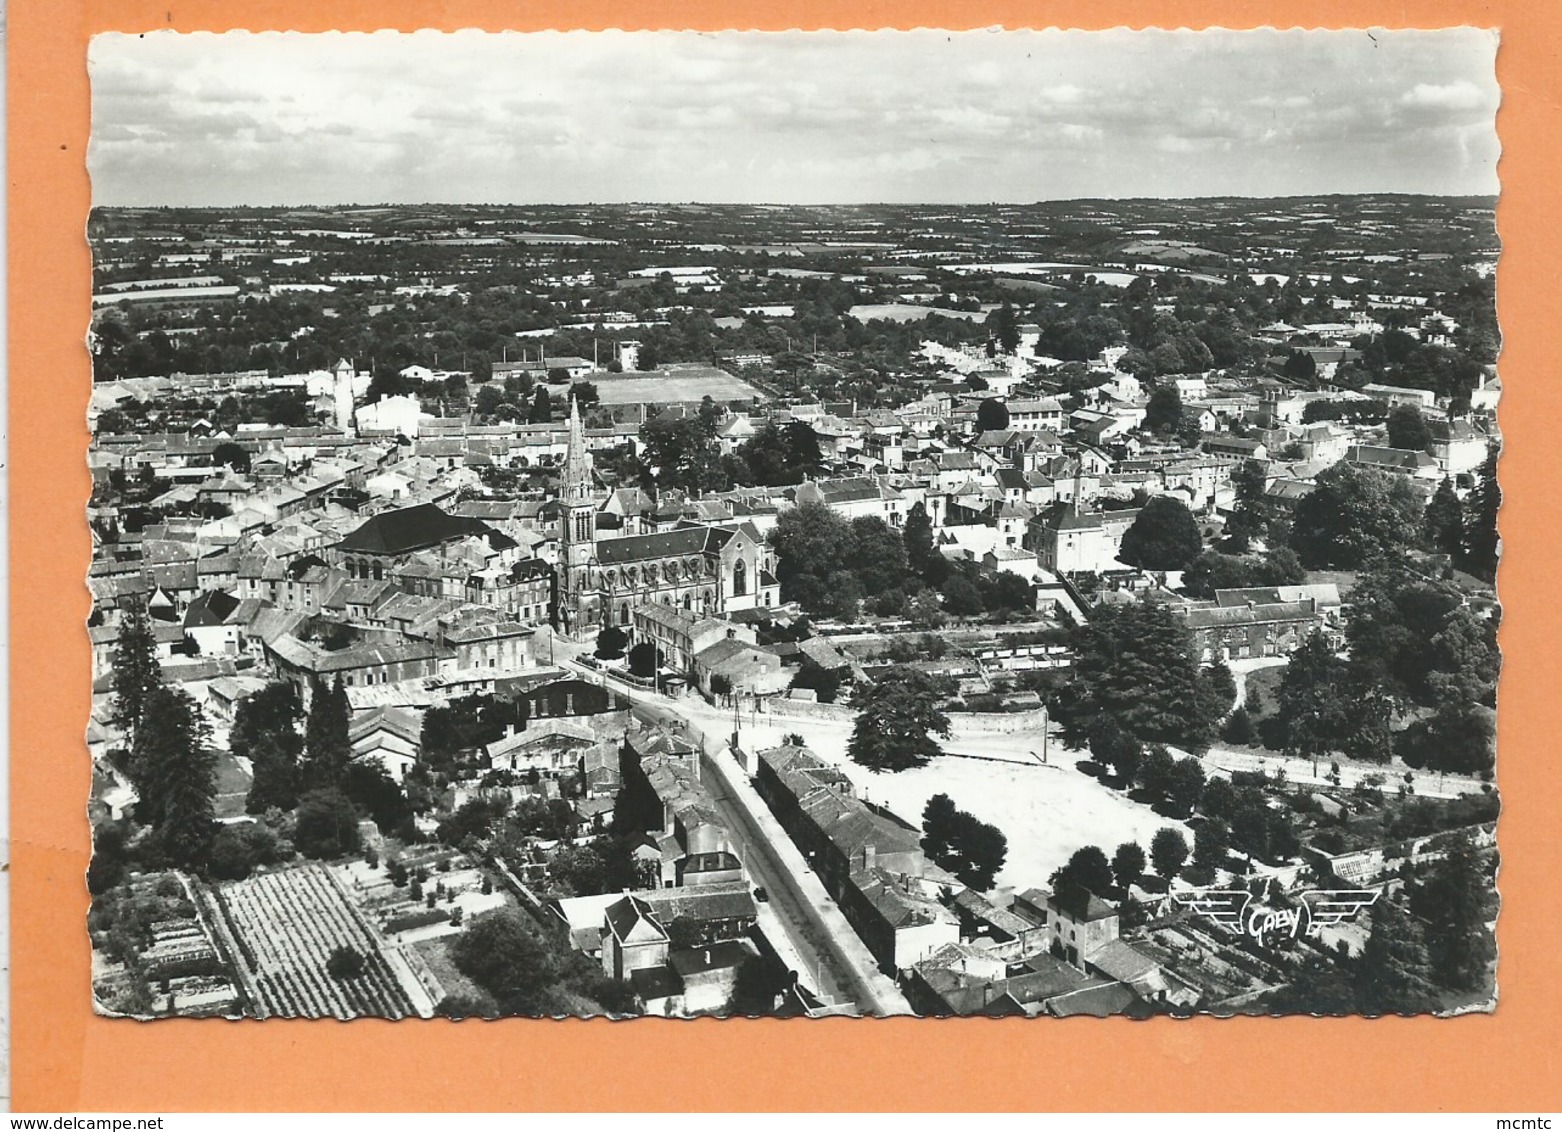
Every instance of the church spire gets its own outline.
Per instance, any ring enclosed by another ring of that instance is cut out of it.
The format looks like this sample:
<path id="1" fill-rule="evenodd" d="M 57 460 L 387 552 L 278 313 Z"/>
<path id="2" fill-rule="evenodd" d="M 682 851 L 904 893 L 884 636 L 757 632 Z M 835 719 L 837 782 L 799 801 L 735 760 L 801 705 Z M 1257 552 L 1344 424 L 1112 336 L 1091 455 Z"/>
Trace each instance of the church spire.
<path id="1" fill-rule="evenodd" d="M 572 503 L 591 500 L 592 495 L 591 462 L 579 413 L 579 404 L 577 398 L 571 397 L 568 431 L 564 491 L 566 501 Z"/>

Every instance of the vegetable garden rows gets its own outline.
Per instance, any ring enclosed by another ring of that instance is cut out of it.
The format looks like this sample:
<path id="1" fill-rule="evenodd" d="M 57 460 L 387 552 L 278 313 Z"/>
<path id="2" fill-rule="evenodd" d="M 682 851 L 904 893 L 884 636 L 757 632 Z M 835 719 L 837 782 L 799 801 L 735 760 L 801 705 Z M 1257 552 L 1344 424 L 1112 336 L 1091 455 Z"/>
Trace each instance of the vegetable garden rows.
<path id="1" fill-rule="evenodd" d="M 380 950 L 384 941 L 367 925 L 323 866 L 308 865 L 256 876 L 215 889 L 218 903 L 232 928 L 242 954 L 236 958 L 251 971 L 264 1013 L 287 1017 L 333 1017 L 344 1020 L 366 1015 L 399 1019 L 415 1013 L 415 1008 Z M 362 975 L 338 980 L 327 973 L 327 963 L 334 949 L 348 947 L 362 955 L 366 963 Z"/>

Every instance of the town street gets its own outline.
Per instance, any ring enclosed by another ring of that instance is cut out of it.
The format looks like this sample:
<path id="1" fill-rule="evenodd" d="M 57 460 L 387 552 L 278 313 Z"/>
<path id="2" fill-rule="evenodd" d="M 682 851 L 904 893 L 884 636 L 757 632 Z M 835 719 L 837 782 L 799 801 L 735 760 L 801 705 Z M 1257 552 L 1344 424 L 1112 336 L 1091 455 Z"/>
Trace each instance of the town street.
<path id="1" fill-rule="evenodd" d="M 739 854 L 754 882 L 765 889 L 774 920 L 784 931 L 786 939 L 775 944 L 784 957 L 789 949 L 805 965 L 799 977 L 827 1001 L 856 1003 L 864 1012 L 879 1015 L 911 1012 L 892 979 L 884 974 L 789 837 L 770 814 L 728 749 L 714 736 L 708 736 L 681 712 L 679 704 L 616 680 L 609 685 L 630 700 L 634 714 L 644 722 L 665 727 L 699 745 L 704 753 L 705 785 L 739 843 Z M 604 673 L 576 663 L 573 656 L 562 655 L 567 642 L 558 637 L 555 656 L 592 683 L 605 683 Z"/>

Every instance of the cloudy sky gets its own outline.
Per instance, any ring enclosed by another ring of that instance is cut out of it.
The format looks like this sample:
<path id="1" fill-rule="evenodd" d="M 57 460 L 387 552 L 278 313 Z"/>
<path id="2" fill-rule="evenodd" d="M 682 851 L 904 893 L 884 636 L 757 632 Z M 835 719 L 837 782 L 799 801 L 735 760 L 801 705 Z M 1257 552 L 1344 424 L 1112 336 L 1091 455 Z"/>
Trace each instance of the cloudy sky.
<path id="1" fill-rule="evenodd" d="M 1098 197 L 1244 195 L 1375 191 L 1497 193 L 1495 34 L 1468 29 L 1434 32 L 1006 32 L 375 34 L 99 35 L 90 51 L 94 120 L 89 161 L 97 203 L 110 205 L 682 201 L 785 202 L 983 202 Z"/>

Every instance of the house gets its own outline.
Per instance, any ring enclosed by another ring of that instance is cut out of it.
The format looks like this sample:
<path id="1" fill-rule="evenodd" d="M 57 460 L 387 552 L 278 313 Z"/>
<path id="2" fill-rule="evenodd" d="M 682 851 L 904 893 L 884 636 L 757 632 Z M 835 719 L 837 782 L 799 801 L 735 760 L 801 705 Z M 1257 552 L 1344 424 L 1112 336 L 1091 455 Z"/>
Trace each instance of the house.
<path id="1" fill-rule="evenodd" d="M 660 663 L 678 672 L 691 672 L 695 655 L 726 638 L 753 644 L 757 639 L 756 631 L 750 626 L 709 617 L 698 617 L 686 610 L 658 603 L 646 603 L 634 608 L 634 635 L 637 643 L 649 642 L 655 645 L 660 655 Z"/>
<path id="2" fill-rule="evenodd" d="M 621 981 L 629 979 L 633 972 L 665 966 L 670 946 L 670 938 L 666 929 L 643 899 L 632 894 L 626 894 L 606 907 L 600 933 L 601 942 L 600 951 L 602 971 L 610 977 Z"/>
<path id="3" fill-rule="evenodd" d="M 198 656 L 238 655 L 242 650 L 242 618 L 238 616 L 242 601 L 224 590 L 211 590 L 199 594 L 186 608 L 183 620 L 183 627 L 186 637 L 195 645 Z"/>
<path id="4" fill-rule="evenodd" d="M 1455 476 L 1479 469 L 1486 459 L 1491 438 L 1466 421 L 1439 420 L 1427 421 L 1432 438 L 1427 450 L 1445 475 Z"/>
<path id="5" fill-rule="evenodd" d="M 661 730 L 645 730 L 627 735 L 622 766 L 627 809 L 646 816 L 641 828 L 648 827 L 656 846 L 659 881 L 668 888 L 677 884 L 681 860 L 689 856 L 711 853 L 736 853 L 738 846 L 713 798 L 703 786 L 699 753 L 694 746 Z"/>
<path id="6" fill-rule="evenodd" d="M 316 679 L 330 682 L 340 677 L 345 687 L 363 687 L 431 677 L 437 673 L 440 656 L 439 651 L 431 642 L 408 639 L 395 643 L 355 645 L 333 651 L 290 635 L 285 635 L 264 644 L 264 655 L 279 676 L 294 683 L 303 704 L 309 703 L 311 683 Z"/>
<path id="7" fill-rule="evenodd" d="M 1015 399 L 1005 403 L 1009 413 L 1009 429 L 1019 432 L 1059 431 L 1064 427 L 1065 412 L 1059 399 L 1047 397 L 1038 399 Z"/>
<path id="8" fill-rule="evenodd" d="M 1264 461 L 1268 459 L 1268 450 L 1261 441 L 1239 437 L 1229 433 L 1205 433 L 1201 440 L 1201 447 L 1206 453 L 1240 459 L 1249 459 Z"/>
<path id="9" fill-rule="evenodd" d="M 1422 409 L 1430 409 L 1435 407 L 1435 393 L 1430 390 L 1395 386 L 1377 383 L 1370 383 L 1362 386 L 1361 393 L 1367 397 L 1385 402 L 1392 407 L 1411 406 Z"/>
<path id="10" fill-rule="evenodd" d="M 1049 936 L 1049 949 L 1053 955 L 1082 970 L 1099 948 L 1119 938 L 1120 917 L 1118 911 L 1081 886 L 1069 885 L 1056 892 L 1033 888 L 1015 896 L 1012 909 L 1015 913 L 1046 929 Z"/>
<path id="11" fill-rule="evenodd" d="M 421 718 L 413 712 L 399 707 L 382 707 L 355 714 L 348 731 L 353 761 L 378 764 L 396 783 L 401 783 L 407 773 L 421 758 Z"/>
<path id="12" fill-rule="evenodd" d="M 1030 521 L 1025 538 L 1025 548 L 1033 551 L 1041 568 L 1054 574 L 1098 573 L 1123 567 L 1117 559 L 1123 537 L 1138 515 L 1138 508 L 1106 512 L 1081 510 L 1073 503 L 1055 503 Z"/>
<path id="13" fill-rule="evenodd" d="M 1347 450 L 1345 461 L 1356 468 L 1422 479 L 1437 480 L 1444 474 L 1436 460 L 1425 452 L 1374 446 L 1356 445 Z"/>
<path id="14" fill-rule="evenodd" d="M 891 527 L 900 528 L 910 507 L 902 493 L 886 482 L 870 477 L 850 477 L 838 479 L 808 481 L 791 490 L 793 501 L 799 506 L 809 503 L 819 503 L 847 518 L 870 516 L 881 518 Z"/>
<path id="15" fill-rule="evenodd" d="M 849 778 L 804 747 L 788 745 L 758 752 L 755 787 L 840 906 L 846 918 L 886 971 L 911 966 L 946 944 L 959 941 L 958 919 L 936 900 L 939 882 L 955 883 L 926 861 L 917 831 L 856 797 Z"/>
<path id="16" fill-rule="evenodd" d="M 708 697 L 717 696 L 716 683 L 722 683 L 726 694 L 754 697 L 770 696 L 786 691 L 792 675 L 784 671 L 780 656 L 734 636 L 721 639 L 698 653 L 692 658 L 691 671 L 698 688 Z"/>
<path id="17" fill-rule="evenodd" d="M 1171 606 L 1173 612 L 1184 620 L 1193 635 L 1195 652 L 1202 663 L 1267 656 L 1289 656 L 1316 630 L 1323 630 L 1326 636 L 1337 643 L 1342 634 L 1317 597 L 1310 596 L 1303 600 L 1260 604 L 1248 598 L 1239 605 L 1208 607 Z"/>

